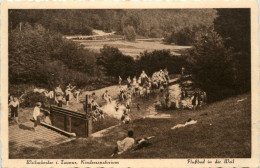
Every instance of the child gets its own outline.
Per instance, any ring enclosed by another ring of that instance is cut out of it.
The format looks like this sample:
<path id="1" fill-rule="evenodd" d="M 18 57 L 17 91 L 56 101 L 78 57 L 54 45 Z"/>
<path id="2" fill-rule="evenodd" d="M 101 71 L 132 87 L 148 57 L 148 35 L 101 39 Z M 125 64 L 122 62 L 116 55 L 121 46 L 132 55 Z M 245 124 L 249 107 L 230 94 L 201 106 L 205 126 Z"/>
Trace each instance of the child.
<path id="1" fill-rule="evenodd" d="M 128 99 L 126 103 L 126 112 L 129 113 L 130 113 L 130 100 Z"/>
<path id="2" fill-rule="evenodd" d="M 99 109 L 98 107 L 99 116 L 100 114 L 100 119 L 102 119 L 103 118 L 104 120 L 104 113 L 102 109 L 102 105 L 101 104 Z"/>
<path id="3" fill-rule="evenodd" d="M 133 137 L 134 133 L 134 132 L 130 130 L 129 132 L 128 130 L 128 138 L 127 136 L 124 140 L 120 141 L 117 141 L 117 146 L 114 151 L 112 155 L 110 156 L 112 157 L 116 154 L 122 154 L 122 153 L 127 151 L 134 147 L 135 141 Z"/>
<path id="4" fill-rule="evenodd" d="M 33 112 L 34 126 L 32 129 L 35 131 L 38 125 L 40 125 L 41 114 L 40 109 L 40 108 L 42 104 L 39 102 L 37 102 Z"/>
<path id="5" fill-rule="evenodd" d="M 137 103 L 137 108 L 138 112 L 140 109 L 140 105 L 141 104 Z"/>
<path id="6" fill-rule="evenodd" d="M 121 87 L 122 78 L 119 76 L 119 87 Z"/>
<path id="7" fill-rule="evenodd" d="M 71 89 L 68 85 L 65 91 L 66 99 L 66 104 L 68 107 L 70 98 L 71 93 Z"/>
<path id="8" fill-rule="evenodd" d="M 91 104 L 91 109 L 92 111 L 96 111 L 97 110 L 99 106 L 95 100 L 92 100 L 90 106 Z"/>
<path id="9" fill-rule="evenodd" d="M 130 88 L 131 86 L 131 80 L 130 75 L 127 79 L 127 87 Z"/>
<path id="10" fill-rule="evenodd" d="M 19 106 L 19 102 L 17 97 L 14 97 L 13 100 L 11 98 L 10 101 L 9 106 L 11 110 L 11 118 L 13 118 L 17 124 L 19 124 L 18 119 Z"/>

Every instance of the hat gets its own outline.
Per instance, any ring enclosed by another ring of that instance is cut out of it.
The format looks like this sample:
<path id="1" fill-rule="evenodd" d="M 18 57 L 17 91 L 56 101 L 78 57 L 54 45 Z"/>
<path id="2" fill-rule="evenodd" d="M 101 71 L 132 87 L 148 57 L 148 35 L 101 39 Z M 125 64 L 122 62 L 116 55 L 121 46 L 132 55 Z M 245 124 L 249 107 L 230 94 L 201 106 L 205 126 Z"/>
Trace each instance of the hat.
<path id="1" fill-rule="evenodd" d="M 41 106 L 42 105 L 41 102 L 37 102 L 36 104 L 37 106 Z"/>

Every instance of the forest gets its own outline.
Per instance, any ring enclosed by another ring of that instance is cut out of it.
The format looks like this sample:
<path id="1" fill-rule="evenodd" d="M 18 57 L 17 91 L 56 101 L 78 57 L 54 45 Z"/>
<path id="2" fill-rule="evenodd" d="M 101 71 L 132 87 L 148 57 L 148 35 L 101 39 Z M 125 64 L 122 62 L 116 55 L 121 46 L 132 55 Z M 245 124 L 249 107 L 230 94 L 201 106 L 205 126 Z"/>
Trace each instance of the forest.
<path id="1" fill-rule="evenodd" d="M 125 79 L 128 76 L 133 76 L 139 73 L 143 68 L 149 74 L 161 68 L 167 67 L 170 73 L 179 73 L 181 67 L 185 66 L 191 73 L 197 86 L 201 88 L 207 92 L 212 101 L 219 100 L 229 96 L 246 92 L 251 90 L 251 60 L 250 27 L 250 9 L 191 9 L 157 10 L 152 10 L 9 10 L 9 34 L 8 38 L 9 48 L 9 93 L 20 95 L 26 87 L 33 85 L 39 87 L 53 88 L 59 83 L 65 85 L 70 82 L 80 88 L 98 86 L 102 87 L 115 83 L 119 74 Z M 87 50 L 72 41 L 65 39 L 63 35 L 91 35 L 93 29 L 103 30 L 107 32 L 115 31 L 119 34 L 124 34 L 125 29 L 129 29 L 129 26 L 133 27 L 136 34 L 147 38 L 154 37 L 164 37 L 165 43 L 173 43 L 181 45 L 189 45 L 193 46 L 186 54 L 180 57 L 172 55 L 169 51 L 164 50 L 149 52 L 144 51 L 137 60 L 121 53 L 117 48 L 105 46 L 101 50 L 100 54 Z"/>
<path id="2" fill-rule="evenodd" d="M 141 36 L 148 37 L 165 37 L 184 28 L 189 28 L 203 26 L 207 27 L 212 25 L 214 20 L 216 17 L 216 10 L 212 9 L 193 9 L 185 10 L 187 9 L 163 10 L 154 9 L 144 10 L 124 10 L 120 9 L 116 10 L 102 10 L 98 9 L 82 10 L 64 10 L 9 10 L 9 31 L 11 31 L 18 26 L 22 28 L 25 23 L 34 24 L 40 24 L 48 30 L 58 32 L 64 35 L 92 35 L 92 29 L 96 29 L 103 30 L 107 32 L 115 31 L 119 34 L 123 34 L 125 29 L 129 26 L 133 27 L 136 33 Z"/>

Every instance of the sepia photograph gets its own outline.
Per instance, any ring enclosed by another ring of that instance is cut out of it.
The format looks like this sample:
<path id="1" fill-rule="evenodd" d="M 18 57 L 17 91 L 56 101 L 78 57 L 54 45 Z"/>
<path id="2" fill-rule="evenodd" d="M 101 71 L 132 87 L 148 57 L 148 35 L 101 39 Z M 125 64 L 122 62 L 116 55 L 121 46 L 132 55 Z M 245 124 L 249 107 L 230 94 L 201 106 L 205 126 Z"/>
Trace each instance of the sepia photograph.
<path id="1" fill-rule="evenodd" d="M 222 163 L 233 164 L 235 159 L 252 159 L 252 94 L 251 51 L 252 41 L 251 22 L 252 12 L 251 8 L 238 8 L 182 8 L 104 9 L 22 9 L 8 8 L 8 106 L 5 119 L 8 126 L 8 159 L 26 159 L 26 164 L 49 164 L 50 159 L 62 159 L 59 164 L 88 164 L 83 160 L 79 162 L 72 159 L 108 159 L 112 162 L 117 162 L 117 159 L 187 159 L 187 164 L 200 164 L 206 160 L 195 158 L 225 158 Z"/>

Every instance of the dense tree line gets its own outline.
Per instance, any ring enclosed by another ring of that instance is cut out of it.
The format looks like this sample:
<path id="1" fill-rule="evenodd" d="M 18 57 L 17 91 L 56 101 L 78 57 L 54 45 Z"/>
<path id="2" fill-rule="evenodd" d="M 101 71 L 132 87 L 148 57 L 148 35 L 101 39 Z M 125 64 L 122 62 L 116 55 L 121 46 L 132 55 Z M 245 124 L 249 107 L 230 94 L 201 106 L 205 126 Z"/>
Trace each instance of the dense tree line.
<path id="1" fill-rule="evenodd" d="M 104 46 L 104 47 L 101 51 L 100 57 L 98 57 L 98 62 L 97 60 L 98 65 L 100 65 L 104 68 L 103 70 L 106 74 L 107 75 L 116 77 L 121 76 L 125 80 L 128 76 L 132 77 L 140 75 L 143 69 L 150 77 L 154 72 L 167 68 L 169 72 L 169 73 L 174 74 L 180 73 L 181 67 L 185 65 L 186 63 L 186 59 L 185 57 L 175 56 L 170 53 L 170 50 L 155 50 L 152 52 L 148 52 L 146 51 L 140 54 L 139 59 L 134 60 L 133 57 L 128 56 L 124 55 L 116 48 L 108 46 Z"/>
<path id="2" fill-rule="evenodd" d="M 89 35 L 92 33 L 92 29 L 100 29 L 108 32 L 115 31 L 119 34 L 124 34 L 124 29 L 130 26 L 133 27 L 136 34 L 146 37 L 166 37 L 173 32 L 177 32 L 185 27 L 191 27 L 199 25 L 212 25 L 213 21 L 216 16 L 216 11 L 212 9 L 176 9 L 172 10 L 168 9 L 130 10 L 120 10 L 122 9 L 115 10 L 103 9 L 75 10 L 58 10 L 54 9 L 42 10 L 9 10 L 9 29 L 10 31 L 18 27 L 22 28 L 25 22 L 32 24 L 37 23 L 43 25 L 47 30 L 59 32 L 65 35 Z"/>
<path id="3" fill-rule="evenodd" d="M 214 28 L 196 32 L 193 44 L 193 48 L 189 51 L 188 60 L 190 62 L 192 75 L 197 86 L 207 91 L 210 101 L 215 101 L 234 95 L 250 91 L 251 87 L 251 69 L 250 30 L 250 9 L 218 9 L 218 16 L 214 23 Z"/>

